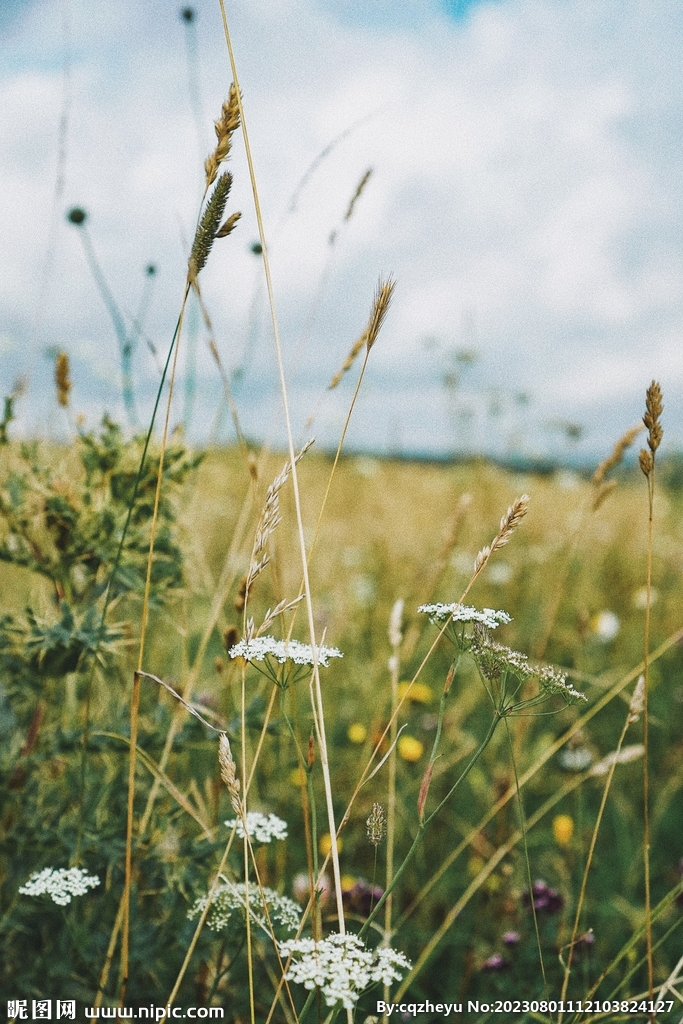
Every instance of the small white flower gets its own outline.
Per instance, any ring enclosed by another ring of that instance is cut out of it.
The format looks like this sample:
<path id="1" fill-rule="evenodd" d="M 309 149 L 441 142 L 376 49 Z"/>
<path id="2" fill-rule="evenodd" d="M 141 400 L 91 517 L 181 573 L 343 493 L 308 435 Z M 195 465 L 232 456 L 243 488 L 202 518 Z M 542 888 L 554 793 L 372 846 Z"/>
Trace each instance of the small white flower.
<path id="1" fill-rule="evenodd" d="M 371 984 L 381 982 L 387 986 L 393 981 L 400 981 L 403 975 L 399 971 L 409 969 L 411 964 L 403 954 L 390 948 L 367 950 L 362 941 L 354 934 L 339 935 L 334 933 L 317 943 L 308 937 L 280 942 L 280 956 L 293 958 L 286 979 L 303 984 L 306 989 L 320 988 L 329 1007 L 341 1003 L 344 1008 L 352 1010 L 364 990 Z"/>
<path id="2" fill-rule="evenodd" d="M 609 610 L 604 610 L 595 615 L 591 622 L 592 629 L 596 636 L 601 642 L 605 643 L 609 642 L 615 638 L 619 632 L 620 628 L 620 621 L 618 616 L 613 612 Z"/>
<path id="3" fill-rule="evenodd" d="M 251 917 L 268 935 L 270 930 L 263 908 L 264 897 L 272 924 L 280 924 L 290 931 L 296 931 L 299 926 L 301 909 L 293 900 L 281 895 L 267 887 L 263 887 L 263 899 L 258 887 L 252 884 L 249 889 L 249 898 Z M 234 911 L 239 910 L 244 915 L 246 904 L 246 889 L 244 883 L 226 883 L 217 887 L 207 919 L 207 926 L 214 931 L 221 931 L 226 927 Z M 195 901 L 187 916 L 191 919 L 200 915 L 206 907 L 208 896 Z"/>
<path id="4" fill-rule="evenodd" d="M 229 654 L 231 658 L 241 657 L 248 661 L 263 661 L 270 655 L 281 664 L 290 661 L 297 665 L 313 665 L 314 659 L 313 646 L 294 640 L 287 641 L 268 636 L 264 636 L 240 641 L 230 649 Z M 317 658 L 318 664 L 328 668 L 328 658 L 340 658 L 344 656 L 337 648 L 320 645 L 317 649 Z"/>
<path id="5" fill-rule="evenodd" d="M 501 624 L 506 624 L 512 621 L 511 616 L 504 611 L 487 608 L 479 610 L 471 606 L 467 606 L 457 603 L 445 604 L 439 603 L 422 605 L 417 608 L 418 612 L 428 614 L 432 623 L 441 624 L 448 619 L 455 622 L 472 623 L 477 622 L 484 625 L 490 629 L 495 629 Z"/>
<path id="6" fill-rule="evenodd" d="M 86 870 L 77 868 L 65 869 L 54 869 L 48 867 L 32 875 L 27 883 L 18 890 L 20 894 L 37 896 L 42 895 L 49 895 L 55 903 L 61 906 L 69 905 L 73 896 L 87 895 L 88 889 L 101 884 L 98 876 L 89 876 Z"/>
<path id="7" fill-rule="evenodd" d="M 283 840 L 287 838 L 287 823 L 271 812 L 267 817 L 258 811 L 249 811 L 246 816 L 248 836 L 262 843 L 269 843 L 274 839 Z M 223 823 L 229 828 L 236 827 L 237 834 L 240 839 L 244 839 L 244 826 L 241 818 L 227 820 Z"/>

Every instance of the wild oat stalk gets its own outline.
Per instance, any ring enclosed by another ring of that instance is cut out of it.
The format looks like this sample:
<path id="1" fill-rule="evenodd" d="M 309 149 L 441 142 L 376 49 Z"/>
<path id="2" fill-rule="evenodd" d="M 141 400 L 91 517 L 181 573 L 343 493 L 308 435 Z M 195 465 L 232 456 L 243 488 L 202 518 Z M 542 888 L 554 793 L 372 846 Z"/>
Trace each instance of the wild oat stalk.
<path id="1" fill-rule="evenodd" d="M 650 847 L 649 814 L 649 757 L 648 728 L 649 666 L 649 646 L 652 568 L 654 495 L 655 475 L 655 457 L 663 436 L 660 420 L 663 409 L 661 389 L 658 383 L 653 380 L 646 394 L 646 412 L 642 420 L 648 432 L 647 449 L 641 449 L 639 457 L 640 467 L 647 480 L 648 492 L 648 532 L 646 598 L 644 641 L 644 676 L 643 729 L 644 759 L 643 767 L 644 863 L 646 932 L 648 983 L 649 994 L 652 1001 L 654 989 L 649 851 Z"/>
<path id="2" fill-rule="evenodd" d="M 303 523 L 300 494 L 288 397 L 269 259 L 254 165 L 240 92 L 236 63 L 225 8 L 224 0 L 220 0 L 220 8 L 235 90 L 235 96 L 241 123 L 259 233 L 280 383 L 280 388 L 284 411 L 292 478 L 310 643 L 314 652 L 317 651 L 316 634 Z M 315 654 L 310 687 L 313 714 L 320 755 L 328 819 L 329 832 L 332 840 L 331 850 L 340 936 L 346 933 L 335 819 L 325 726 L 323 700 L 317 658 Z M 252 1002 L 250 1009 L 253 1024 L 254 1020 L 254 1007 Z"/>

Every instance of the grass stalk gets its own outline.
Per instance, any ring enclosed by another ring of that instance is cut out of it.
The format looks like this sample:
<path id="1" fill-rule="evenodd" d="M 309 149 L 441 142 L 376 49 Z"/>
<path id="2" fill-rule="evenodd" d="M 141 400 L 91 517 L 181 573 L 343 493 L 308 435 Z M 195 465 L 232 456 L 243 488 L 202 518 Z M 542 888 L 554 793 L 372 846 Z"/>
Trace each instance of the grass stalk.
<path id="1" fill-rule="evenodd" d="M 258 226 L 277 362 L 287 435 L 301 559 L 304 582 L 304 590 L 310 640 L 313 650 L 317 651 L 312 601 L 307 561 L 296 460 L 284 369 L 269 261 L 254 165 L 244 113 L 238 75 L 225 8 L 224 0 L 220 0 L 220 5 L 225 37 L 235 86 Z M 340 933 L 345 935 L 345 928 L 339 860 L 325 727 L 322 695 L 317 658 L 314 654 L 311 684 L 312 704 L 320 753 L 330 834 L 332 841 L 332 860 Z"/>
<path id="2" fill-rule="evenodd" d="M 629 727 L 637 718 L 639 711 L 635 703 L 637 693 L 640 688 L 641 695 L 638 699 L 638 704 L 642 706 L 642 692 L 644 688 L 644 676 L 641 676 L 629 708 L 629 712 L 624 723 L 618 740 L 614 759 L 608 771 L 595 824 L 593 830 L 582 879 L 579 896 L 577 903 L 564 973 L 563 983 L 560 1000 L 564 1001 L 567 994 L 573 957 L 587 885 L 589 872 L 592 864 L 596 843 L 604 812 L 618 760 L 618 756 L 621 750 Z M 559 1010 L 558 1019 L 558 1024 L 562 1022 L 563 1012 Z"/>
<path id="3" fill-rule="evenodd" d="M 650 865 L 649 782 L 649 668 L 650 614 L 652 594 L 652 562 L 655 474 L 656 451 L 661 443 L 663 434 L 660 419 L 663 408 L 660 385 L 653 380 L 646 394 L 646 412 L 642 421 L 648 430 L 647 449 L 641 449 L 639 460 L 640 467 L 646 478 L 648 491 L 648 521 L 645 624 L 644 635 L 644 659 L 643 742 L 644 748 L 643 771 L 643 859 L 644 871 L 646 936 L 648 985 L 651 1001 L 654 993 L 654 975 L 652 941 Z M 655 1017 L 653 1012 L 650 1017 L 652 1024 Z"/>
<path id="4" fill-rule="evenodd" d="M 139 638 L 137 669 L 134 675 L 130 717 L 130 754 L 129 761 L 125 865 L 123 930 L 122 935 L 120 1004 L 124 1006 L 129 970 L 130 894 L 132 878 L 132 853 L 136 758 L 140 686 L 140 674 L 143 668 L 146 631 L 148 621 L 152 568 L 165 454 L 179 347 L 183 318 L 188 292 L 186 288 L 180 315 L 177 339 L 174 350 L 160 451 L 149 547 Z"/>

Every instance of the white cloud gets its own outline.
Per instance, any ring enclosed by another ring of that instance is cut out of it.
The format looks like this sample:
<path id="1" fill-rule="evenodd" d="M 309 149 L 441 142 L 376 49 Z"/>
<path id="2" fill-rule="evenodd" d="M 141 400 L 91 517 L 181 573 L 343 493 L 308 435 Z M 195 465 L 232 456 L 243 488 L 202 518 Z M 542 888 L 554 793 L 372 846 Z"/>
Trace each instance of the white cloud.
<path id="1" fill-rule="evenodd" d="M 365 4 L 299 0 L 238 5 L 233 34 L 272 261 L 278 312 L 293 379 L 324 387 L 365 322 L 377 276 L 393 271 L 398 281 L 395 302 L 372 359 L 377 381 L 390 375 L 396 403 L 386 389 L 367 399 L 368 423 L 353 427 L 368 442 L 396 431 L 395 403 L 405 410 L 402 442 L 427 447 L 441 364 L 420 345 L 426 334 L 449 346 L 476 347 L 481 355 L 475 375 L 482 408 L 491 389 L 532 391 L 538 416 L 582 417 L 597 437 L 620 428 L 625 407 L 637 418 L 649 379 L 659 374 L 664 390 L 680 385 L 679 338 L 683 319 L 681 173 L 676 132 L 683 93 L 676 59 L 683 31 L 676 5 L 654 0 L 644 18 L 639 0 L 513 0 L 474 7 L 463 22 L 450 21 L 434 3 L 374 4 L 372 20 Z M 159 267 L 146 330 L 160 349 L 166 349 L 177 316 L 184 274 L 183 239 L 189 245 L 201 181 L 197 137 L 188 96 L 183 27 L 174 12 L 133 0 L 103 9 L 75 0 L 72 7 L 72 104 L 63 206 L 83 204 L 101 265 L 124 310 L 135 313 L 150 260 Z M 0 79 L 0 212 L 7 229 L 0 250 L 0 311 L 9 343 L 0 354 L 0 378 L 9 351 L 29 349 L 48 238 L 61 96 L 58 2 L 38 0 L 11 23 L 8 46 L 16 66 Z M 201 283 L 227 367 L 237 365 L 246 347 L 253 373 L 273 365 L 269 327 L 259 290 L 260 270 L 248 247 L 257 236 L 242 142 L 238 138 L 230 165 L 235 177 L 229 208 L 244 211 L 234 236 L 217 244 Z M 75 229 L 65 223 L 62 210 L 39 345 L 87 345 L 83 367 L 98 358 L 115 391 L 118 356 L 113 330 L 89 272 Z M 206 152 L 230 76 L 219 16 L 210 4 L 200 6 L 197 27 L 205 124 L 199 129 Z M 217 396 L 215 372 L 200 330 L 196 366 L 203 394 Z M 375 169 L 348 225 L 341 221 L 354 188 L 367 167 Z M 292 213 L 287 206 L 300 180 L 328 143 L 353 125 L 305 180 Z M 140 345 L 135 370 L 152 386 L 154 362 Z M 683 416 L 668 403 L 670 437 L 683 438 Z M 422 401 L 414 383 L 417 373 L 427 374 L 430 401 Z"/>

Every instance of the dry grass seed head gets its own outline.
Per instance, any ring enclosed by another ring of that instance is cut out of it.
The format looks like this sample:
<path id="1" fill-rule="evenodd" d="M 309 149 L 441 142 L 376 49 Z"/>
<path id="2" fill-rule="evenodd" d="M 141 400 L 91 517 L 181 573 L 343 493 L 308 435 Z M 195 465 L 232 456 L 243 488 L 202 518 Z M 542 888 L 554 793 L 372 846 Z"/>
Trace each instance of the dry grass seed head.
<path id="1" fill-rule="evenodd" d="M 221 733 L 219 741 L 219 752 L 218 757 L 221 770 L 221 777 L 227 788 L 233 809 L 237 815 L 241 815 L 240 783 L 236 773 L 236 766 L 232 754 L 228 738 L 225 733 Z"/>
<path id="2" fill-rule="evenodd" d="M 475 575 L 481 571 L 494 551 L 508 544 L 514 531 L 528 511 L 529 495 L 524 494 L 515 500 L 501 519 L 498 533 L 490 545 L 483 547 L 476 556 L 474 567 Z"/>
<path id="3" fill-rule="evenodd" d="M 389 308 L 395 288 L 395 280 L 390 276 L 386 281 L 379 280 L 373 303 L 373 307 L 366 331 L 366 345 L 369 353 L 376 340 Z"/>
<path id="4" fill-rule="evenodd" d="M 227 172 L 220 177 L 208 202 L 196 232 L 188 264 L 188 278 L 193 283 L 205 265 L 219 229 L 232 182 L 232 175 Z"/>
<path id="5" fill-rule="evenodd" d="M 648 431 L 648 446 L 654 455 L 661 442 L 663 435 L 663 430 L 659 421 L 663 410 L 662 395 L 660 386 L 657 382 L 653 380 L 646 394 L 646 412 L 643 418 L 643 422 Z"/>
<path id="6" fill-rule="evenodd" d="M 245 599 L 253 582 L 268 562 L 266 547 L 268 540 L 281 520 L 279 501 L 279 492 L 286 482 L 291 471 L 291 463 L 288 459 L 282 469 L 268 488 L 264 505 L 257 527 L 249 570 L 246 578 Z M 314 442 L 312 438 L 303 447 L 294 460 L 297 464 Z"/>
<path id="7" fill-rule="evenodd" d="M 215 130 L 217 138 L 217 147 L 205 162 L 206 185 L 208 189 L 215 180 L 221 163 L 228 157 L 231 146 L 231 135 L 238 128 L 240 123 L 237 91 L 233 82 L 230 87 L 228 98 L 223 104 L 220 118 L 215 124 Z"/>
<path id="8" fill-rule="evenodd" d="M 617 466 L 621 462 L 626 451 L 633 443 L 636 438 L 643 428 L 643 426 L 640 422 L 625 432 L 623 436 L 617 441 L 611 454 L 599 464 L 592 478 L 592 483 L 596 486 L 600 485 L 609 471 Z"/>
<path id="9" fill-rule="evenodd" d="M 68 353 L 61 351 L 56 355 L 55 366 L 55 381 L 56 385 L 58 402 L 60 406 L 66 408 L 69 404 L 69 395 L 72 385 L 69 373 L 70 369 Z"/>

